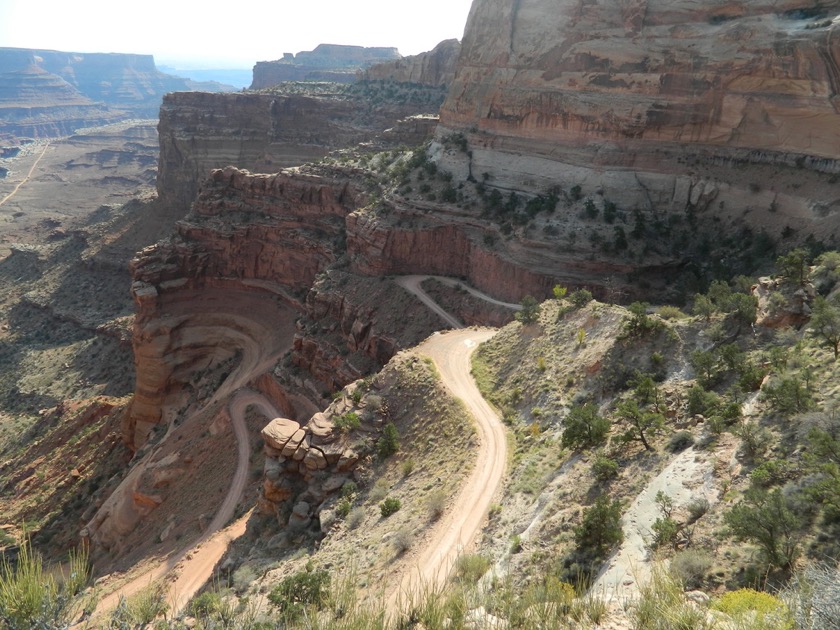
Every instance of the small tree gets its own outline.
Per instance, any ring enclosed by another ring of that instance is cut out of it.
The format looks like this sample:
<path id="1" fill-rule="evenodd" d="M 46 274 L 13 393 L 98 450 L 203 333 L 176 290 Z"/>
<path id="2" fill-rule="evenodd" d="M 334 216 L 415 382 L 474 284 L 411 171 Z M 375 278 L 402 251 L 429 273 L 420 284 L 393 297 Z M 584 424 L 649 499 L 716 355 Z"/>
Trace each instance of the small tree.
<path id="1" fill-rule="evenodd" d="M 840 302 L 836 299 L 828 300 L 819 295 L 814 302 L 812 309 L 812 316 L 809 325 L 810 330 L 821 340 L 823 344 L 833 349 L 835 362 L 840 354 Z"/>
<path id="2" fill-rule="evenodd" d="M 521 304 L 522 308 L 520 311 L 515 314 L 515 318 L 523 324 L 528 324 L 536 322 L 538 320 L 540 313 L 540 306 L 536 299 L 529 295 L 524 297 Z"/>
<path id="3" fill-rule="evenodd" d="M 708 322 L 717 309 L 710 299 L 706 295 L 698 294 L 695 296 L 692 311 L 694 315 L 704 318 Z"/>
<path id="4" fill-rule="evenodd" d="M 382 434 L 377 443 L 377 451 L 380 457 L 384 459 L 397 452 L 400 448 L 398 431 L 393 423 L 389 422 L 384 426 Z"/>
<path id="5" fill-rule="evenodd" d="M 560 300 L 566 297 L 568 288 L 560 285 L 555 285 L 553 288 L 553 294 L 555 299 Z"/>
<path id="6" fill-rule="evenodd" d="M 629 314 L 624 323 L 625 331 L 629 336 L 641 336 L 653 331 L 656 327 L 656 321 L 646 314 L 649 304 L 645 302 L 634 302 L 627 307 Z"/>
<path id="7" fill-rule="evenodd" d="M 778 489 L 771 492 L 761 489 L 752 489 L 747 492 L 743 501 L 731 509 L 725 516 L 725 521 L 736 539 L 754 542 L 760 547 L 768 563 L 778 568 L 791 568 L 799 555 L 798 540 L 798 530 L 801 525 L 800 517 L 788 506 L 785 496 Z"/>
<path id="8" fill-rule="evenodd" d="M 644 405 L 653 405 L 656 411 L 661 413 L 664 403 L 662 394 L 659 387 L 651 374 L 645 374 L 637 372 L 634 378 L 630 380 L 630 384 L 634 389 L 634 393 L 637 400 Z"/>
<path id="9" fill-rule="evenodd" d="M 610 421 L 598 414 L 597 405 L 590 403 L 582 405 L 577 405 L 572 408 L 564 421 L 564 429 L 562 439 L 562 444 L 565 448 L 582 449 L 594 447 L 604 443 L 610 428 Z"/>
<path id="10" fill-rule="evenodd" d="M 619 545 L 623 540 L 623 533 L 621 525 L 621 504 L 617 499 L 612 501 L 604 495 L 598 497 L 594 505 L 584 510 L 582 524 L 575 529 L 575 542 L 580 549 L 591 551 L 600 556 L 604 555 L 615 546 Z"/>
<path id="11" fill-rule="evenodd" d="M 635 441 L 640 441 L 647 451 L 653 450 L 647 439 L 651 434 L 655 434 L 663 428 L 665 421 L 664 416 L 658 413 L 647 412 L 639 408 L 638 403 L 634 400 L 629 400 L 620 404 L 617 411 L 619 415 L 629 426 L 622 436 L 622 440 L 626 442 Z"/>
<path id="12" fill-rule="evenodd" d="M 587 304 L 592 301 L 593 297 L 592 293 L 586 289 L 580 289 L 573 292 L 569 297 L 570 300 L 575 307 L 581 308 Z"/>
<path id="13" fill-rule="evenodd" d="M 776 265 L 780 275 L 801 286 L 808 280 L 809 271 L 808 260 L 808 251 L 803 248 L 797 248 L 777 258 Z"/>

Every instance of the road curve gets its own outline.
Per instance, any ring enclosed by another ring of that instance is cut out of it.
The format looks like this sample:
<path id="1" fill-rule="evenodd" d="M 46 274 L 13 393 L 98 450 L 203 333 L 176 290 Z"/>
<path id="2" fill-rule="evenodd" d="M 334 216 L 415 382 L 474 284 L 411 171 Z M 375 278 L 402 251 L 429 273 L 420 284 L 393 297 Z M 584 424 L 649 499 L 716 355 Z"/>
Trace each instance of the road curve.
<path id="1" fill-rule="evenodd" d="M 440 373 L 442 381 L 452 394 L 463 401 L 467 409 L 474 417 L 479 443 L 475 466 L 455 500 L 454 505 L 435 527 L 429 539 L 423 541 L 423 550 L 415 561 L 416 566 L 404 574 L 397 589 L 389 597 L 389 610 L 396 610 L 399 603 L 409 601 L 423 593 L 437 590 L 444 585 L 459 555 L 470 547 L 482 527 L 494 496 L 500 487 L 505 471 L 507 456 L 506 433 L 499 417 L 481 395 L 470 373 L 470 357 L 479 344 L 493 337 L 497 331 L 489 329 L 467 329 L 435 334 L 418 347 L 417 352 L 432 358 Z"/>
<path id="2" fill-rule="evenodd" d="M 174 613 L 179 612 L 211 576 L 213 568 L 225 552 L 230 542 L 244 532 L 247 519 L 247 514 L 225 530 L 221 529 L 232 517 L 245 489 L 250 465 L 250 442 L 245 421 L 245 412 L 249 406 L 255 405 L 269 420 L 279 416 L 276 409 L 263 395 L 251 390 L 244 389 L 237 392 L 228 404 L 228 411 L 237 444 L 237 467 L 227 494 L 204 534 L 195 544 L 159 564 L 102 599 L 99 603 L 93 616 L 98 617 L 108 613 L 118 605 L 121 598 L 128 598 L 163 578 L 173 570 L 177 568 L 177 577 L 170 583 L 168 601 L 171 605 Z"/>

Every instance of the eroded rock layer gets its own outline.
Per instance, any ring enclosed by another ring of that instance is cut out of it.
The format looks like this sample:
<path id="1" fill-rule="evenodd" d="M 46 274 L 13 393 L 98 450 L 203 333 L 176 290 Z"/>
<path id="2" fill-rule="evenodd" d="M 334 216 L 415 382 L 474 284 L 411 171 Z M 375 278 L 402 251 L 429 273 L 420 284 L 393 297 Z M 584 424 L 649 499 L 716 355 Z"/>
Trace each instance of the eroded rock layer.
<path id="1" fill-rule="evenodd" d="M 200 185 L 212 169 L 231 165 L 254 172 L 272 172 L 321 158 L 332 150 L 369 141 L 387 129 L 394 128 L 400 120 L 423 111 L 409 103 L 374 107 L 362 99 L 342 94 L 316 96 L 248 93 L 242 94 L 213 94 L 192 92 L 170 94 L 165 97 L 160 112 L 159 132 L 161 152 L 157 187 L 159 195 L 169 203 L 181 203 L 186 209 L 194 199 Z M 431 130 L 429 125 L 415 125 L 408 132 L 411 140 L 427 136 Z M 405 134 L 383 137 L 384 142 L 401 142 Z"/>
<path id="2" fill-rule="evenodd" d="M 361 73 L 361 77 L 365 80 L 389 80 L 404 83 L 438 86 L 448 86 L 454 78 L 459 54 L 461 49 L 460 42 L 454 38 L 439 43 L 433 50 L 415 55 L 375 65 Z"/>
<path id="3" fill-rule="evenodd" d="M 666 207 L 685 205 L 684 191 L 693 166 L 762 163 L 840 173 L 840 40 L 836 36 L 840 2 L 786 1 L 603 0 L 475 0 L 466 29 L 459 69 L 441 114 L 441 136 L 456 131 L 469 135 L 473 173 L 490 172 L 499 186 L 534 189 L 556 184 L 583 184 L 585 193 L 604 185 L 608 192 L 620 192 L 629 200 Z"/>
<path id="4" fill-rule="evenodd" d="M 126 441 L 136 447 L 142 444 L 153 426 L 168 419 L 165 412 L 177 401 L 196 372 L 232 360 L 243 377 L 269 368 L 284 351 L 291 348 L 295 312 L 318 273 L 334 262 L 343 249 L 344 216 L 356 207 L 360 192 L 350 184 L 312 175 L 296 174 L 256 175 L 230 168 L 213 172 L 188 217 L 177 225 L 177 234 L 169 240 L 142 251 L 131 264 L 135 281 L 132 288 L 138 311 L 135 323 L 134 344 L 137 379 L 135 398 L 124 432 Z M 225 374 L 228 389 L 243 384 Z"/>

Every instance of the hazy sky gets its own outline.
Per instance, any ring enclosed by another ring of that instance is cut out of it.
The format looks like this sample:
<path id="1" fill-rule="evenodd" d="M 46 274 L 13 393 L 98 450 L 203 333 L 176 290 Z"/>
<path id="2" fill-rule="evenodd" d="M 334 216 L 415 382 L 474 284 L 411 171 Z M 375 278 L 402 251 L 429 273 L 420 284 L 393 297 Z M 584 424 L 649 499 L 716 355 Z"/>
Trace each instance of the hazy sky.
<path id="1" fill-rule="evenodd" d="M 0 47 L 42 48 L 78 52 L 125 52 L 154 54 L 158 63 L 187 62 L 204 67 L 251 67 L 255 61 L 278 59 L 283 53 L 310 50 L 320 43 L 350 44 L 369 46 L 396 46 L 403 55 L 415 54 L 430 49 L 443 39 L 462 37 L 471 0 L 423 0 L 411 4 L 396 0 L 228 0 L 224 2 L 212 0 L 132 0 L 0 0 Z"/>

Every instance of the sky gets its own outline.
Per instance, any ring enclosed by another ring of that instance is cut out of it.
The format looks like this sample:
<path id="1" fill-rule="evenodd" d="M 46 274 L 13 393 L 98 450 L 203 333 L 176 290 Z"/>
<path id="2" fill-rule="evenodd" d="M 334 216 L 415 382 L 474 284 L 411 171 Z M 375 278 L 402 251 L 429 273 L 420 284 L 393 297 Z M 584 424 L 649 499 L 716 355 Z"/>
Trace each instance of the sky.
<path id="1" fill-rule="evenodd" d="M 158 64 L 208 68 L 250 68 L 257 61 L 278 59 L 286 52 L 309 51 L 320 43 L 397 47 L 404 56 L 429 50 L 442 40 L 462 37 L 471 0 L 423 0 L 411 4 L 398 0 L 228 0 L 135 0 L 131 2 L 112 0 L 0 0 L 0 47 L 40 48 L 76 52 L 112 52 L 153 54 Z"/>

